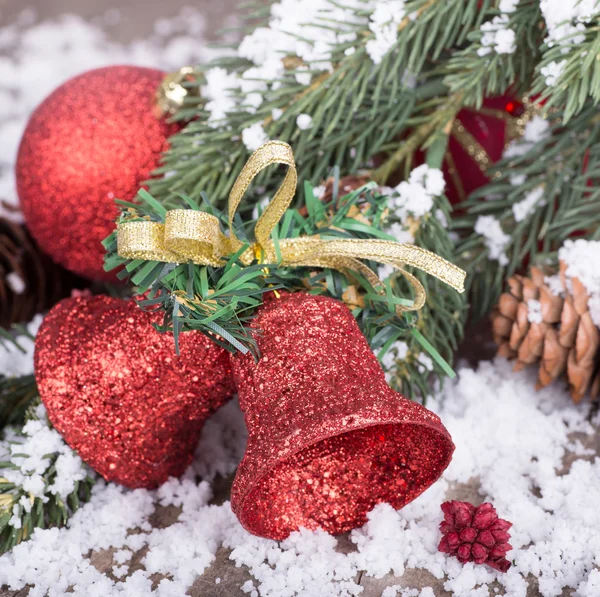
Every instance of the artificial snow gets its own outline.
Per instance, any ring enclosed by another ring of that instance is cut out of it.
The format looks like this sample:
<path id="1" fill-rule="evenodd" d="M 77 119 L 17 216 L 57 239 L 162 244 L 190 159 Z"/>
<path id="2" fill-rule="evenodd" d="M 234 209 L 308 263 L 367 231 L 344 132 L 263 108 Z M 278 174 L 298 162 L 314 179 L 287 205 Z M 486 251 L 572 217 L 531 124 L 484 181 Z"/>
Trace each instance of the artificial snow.
<path id="1" fill-rule="evenodd" d="M 391 376 L 390 372 L 395 366 L 397 361 L 405 360 L 409 353 L 409 347 L 407 343 L 400 340 L 393 343 L 384 355 L 381 361 L 381 365 L 386 372 L 386 376 Z"/>
<path id="2" fill-rule="evenodd" d="M 12 291 L 16 294 L 22 294 L 26 287 L 25 283 L 23 279 L 20 275 L 15 272 L 9 272 L 5 277 L 6 282 Z"/>
<path id="3" fill-rule="evenodd" d="M 251 152 L 255 151 L 263 144 L 269 140 L 261 122 L 258 122 L 242 130 L 242 140 L 247 149 Z"/>
<path id="4" fill-rule="evenodd" d="M 474 228 L 475 232 L 483 237 L 484 243 L 488 250 L 489 259 L 498 261 L 500 265 L 504 266 L 508 264 L 508 257 L 506 254 L 506 248 L 508 245 L 511 237 L 503 231 L 500 222 L 493 216 L 479 216 L 476 221 Z"/>
<path id="5" fill-rule="evenodd" d="M 312 117 L 308 114 L 303 113 L 297 116 L 296 123 L 300 130 L 307 130 L 311 128 L 313 123 Z"/>
<path id="6" fill-rule="evenodd" d="M 589 299 L 588 303 L 590 315 L 594 324 L 600 327 L 600 273 L 598 267 L 600 260 L 600 241 L 588 241 L 584 239 L 578 239 L 576 240 L 566 240 L 563 246 L 558 253 L 559 260 L 565 263 L 567 267 L 565 272 L 567 279 L 577 278 L 583 285 L 589 295 Z"/>
<path id="7" fill-rule="evenodd" d="M 540 69 L 541 74 L 544 76 L 546 84 L 551 87 L 556 85 L 562 74 L 566 65 L 566 60 L 558 61 L 552 61 Z"/>
<path id="8" fill-rule="evenodd" d="M 519 0 L 501 0 L 498 7 L 501 14 L 495 17 L 490 21 L 483 23 L 480 28 L 482 35 L 480 42 L 482 47 L 478 51 L 478 56 L 484 56 L 490 54 L 493 50 L 498 54 L 513 54 L 516 48 L 515 39 L 515 33 L 509 26 L 510 17 L 509 15 L 515 11 Z"/>
<path id="9" fill-rule="evenodd" d="M 406 14 L 404 0 L 382 0 L 376 4 L 375 9 L 370 17 L 369 28 L 375 36 L 367 42 L 366 47 L 367 53 L 375 64 L 379 64 L 383 58 L 391 49 L 396 44 L 398 37 L 398 28 Z"/>
<path id="10" fill-rule="evenodd" d="M 250 535 L 239 525 L 228 504 L 213 505 L 210 478 L 233 472 L 242 454 L 246 437 L 241 412 L 233 401 L 207 423 L 192 466 L 181 479 L 171 479 L 156 491 L 131 490 L 99 481 L 93 489 L 91 501 L 73 515 L 66 528 L 37 530 L 31 538 L 0 558 L 0 583 L 16 591 L 31 583 L 31 597 L 59 597 L 71 586 L 75 597 L 131 595 L 166 597 L 181 595 L 211 566 L 220 547 L 231 549 L 230 560 L 247 568 L 253 578 L 241 587 L 248 593 L 268 597 L 348 597 L 360 595 L 359 573 L 378 578 L 392 574 L 400 576 L 408 569 L 426 569 L 457 597 L 488 596 L 492 582 L 503 588 L 500 594 L 510 597 L 526 597 L 528 578 L 537 577 L 542 597 L 558 597 L 566 586 L 574 588 L 583 596 L 595 595 L 600 581 L 595 554 L 600 553 L 600 510 L 600 461 L 581 442 L 596 432 L 587 420 L 588 408 L 574 405 L 559 384 L 537 392 L 533 391 L 535 372 L 513 373 L 508 362 L 482 363 L 477 371 L 462 366 L 456 382 L 448 385 L 427 404 L 439 414 L 457 445 L 454 460 L 438 482 L 399 513 L 385 503 L 374 507 L 365 525 L 349 534 L 352 549 L 339 551 L 337 539 L 322 531 L 300 530 L 281 543 Z M 475 480 L 479 489 L 478 501 L 492 501 L 500 516 L 513 522 L 510 558 L 516 563 L 506 574 L 472 564 L 462 565 L 455 559 L 437 551 L 441 503 L 461 487 L 466 487 Z M 157 507 L 179 507 L 178 520 L 165 528 L 153 528 L 150 522 Z M 113 548 L 110 577 L 97 570 L 90 560 L 90 553 Z M 432 597 L 432 588 L 410 589 L 405 584 L 386 588 L 388 595 Z M 140 568 L 130 575 L 129 564 L 136 552 L 145 549 Z M 569 453 L 585 456 L 568 467 L 564 462 Z M 53 450 L 60 446 L 59 438 L 43 440 Z M 36 467 L 41 460 L 41 448 L 33 450 Z"/>
<path id="11" fill-rule="evenodd" d="M 503 158 L 508 159 L 523 155 L 529 152 L 536 143 L 543 141 L 549 137 L 551 133 L 550 128 L 550 123 L 539 115 L 535 115 L 527 122 L 524 129 L 524 133 L 521 137 L 516 139 L 511 142 L 503 153 Z M 512 184 L 518 185 L 523 184 L 516 181 Z"/>
<path id="12" fill-rule="evenodd" d="M 585 25 L 591 21 L 598 13 L 599 9 L 598 0 L 577 0 L 573 1 L 553 0 L 540 0 L 540 8 L 546 24 L 547 32 L 546 43 L 551 47 L 555 44 L 567 46 L 580 43 L 586 38 L 581 32 L 585 29 Z"/>
<path id="13" fill-rule="evenodd" d="M 22 429 L 22 434 L 6 440 L 0 440 L 0 461 L 10 460 L 15 466 L 3 469 L 2 476 L 9 482 L 22 487 L 31 497 L 39 497 L 45 502 L 50 494 L 56 495 L 64 500 L 74 489 L 77 482 L 86 478 L 88 470 L 81 460 L 65 443 L 60 434 L 49 425 L 44 405 L 36 407 L 36 418 L 26 422 Z M 53 485 L 45 486 L 43 476 L 51 467 L 55 468 L 56 474 Z"/>
<path id="14" fill-rule="evenodd" d="M 515 39 L 515 32 L 508 27 L 509 19 L 507 15 L 501 15 L 493 18 L 492 20 L 482 24 L 481 29 L 482 33 L 481 42 L 482 47 L 477 52 L 479 56 L 484 56 L 494 51 L 499 54 L 513 54 L 516 48 Z"/>
<path id="15" fill-rule="evenodd" d="M 528 192 L 523 200 L 512 205 L 513 214 L 516 222 L 520 222 L 526 219 L 533 214 L 535 208 L 543 204 L 542 197 L 543 199 L 544 190 L 543 186 L 539 186 Z"/>
<path id="16" fill-rule="evenodd" d="M 419 218 L 429 213 L 434 205 L 434 199 L 444 192 L 445 184 L 443 173 L 438 168 L 430 168 L 427 164 L 423 164 L 412 170 L 407 181 L 403 181 L 396 187 L 389 204 L 394 208 L 394 214 L 402 222 L 409 216 Z"/>
<path id="17" fill-rule="evenodd" d="M 587 24 L 598 15 L 600 8 L 597 0 L 579 0 L 575 1 L 551 0 L 540 0 L 540 8 L 546 24 L 547 34 L 545 41 L 549 48 L 557 45 L 562 48 L 562 53 L 567 53 L 575 46 L 586 40 L 585 32 Z M 567 60 L 551 61 L 539 71 L 544 76 L 547 86 L 556 86 L 567 64 Z"/>
<path id="18" fill-rule="evenodd" d="M 210 114 L 208 121 L 211 126 L 216 126 L 220 125 L 228 113 L 234 109 L 236 103 L 232 95 L 232 91 L 236 90 L 239 86 L 239 82 L 238 77 L 234 74 L 227 73 L 225 69 L 218 67 L 214 67 L 205 72 L 205 77 L 206 83 L 202 88 L 202 95 L 207 101 L 205 108 Z"/>

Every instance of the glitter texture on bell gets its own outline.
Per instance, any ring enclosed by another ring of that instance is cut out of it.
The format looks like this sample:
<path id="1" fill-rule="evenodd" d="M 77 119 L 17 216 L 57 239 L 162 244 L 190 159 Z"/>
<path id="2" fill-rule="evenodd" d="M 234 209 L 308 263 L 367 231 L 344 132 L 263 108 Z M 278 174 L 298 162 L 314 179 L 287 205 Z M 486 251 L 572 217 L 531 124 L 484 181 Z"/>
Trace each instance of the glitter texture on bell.
<path id="1" fill-rule="evenodd" d="M 180 476 L 191 462 L 204 422 L 220 406 L 233 396 L 234 388 L 229 354 L 201 332 L 184 333 L 180 338 L 180 356 L 176 355 L 172 333 L 159 333 L 152 325 L 163 318 L 140 309 L 135 301 L 98 296 L 66 299 L 56 305 L 44 320 L 35 340 L 35 375 L 40 395 L 52 424 L 82 459 L 106 479 L 134 488 L 155 488 L 172 476 Z"/>
<path id="2" fill-rule="evenodd" d="M 436 481 L 450 462 L 454 447 L 451 437 L 437 416 L 419 404 L 410 401 L 389 387 L 382 369 L 349 309 L 341 301 L 298 292 L 271 299 L 260 309 L 253 323 L 261 356 L 257 363 L 250 355 L 237 355 L 233 360 L 235 377 L 249 432 L 248 446 L 232 487 L 232 507 L 243 526 L 253 534 L 281 540 L 300 527 L 312 529 L 320 527 L 331 533 L 345 532 L 365 523 L 367 514 L 378 502 L 389 502 L 396 510 L 410 502 Z"/>

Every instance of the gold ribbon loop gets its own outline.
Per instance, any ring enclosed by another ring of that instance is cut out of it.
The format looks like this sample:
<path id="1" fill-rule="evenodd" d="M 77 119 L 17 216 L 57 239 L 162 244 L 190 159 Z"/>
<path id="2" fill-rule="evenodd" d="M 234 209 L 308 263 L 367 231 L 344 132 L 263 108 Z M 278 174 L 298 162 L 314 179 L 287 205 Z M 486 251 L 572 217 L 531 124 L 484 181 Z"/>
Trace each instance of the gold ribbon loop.
<path id="1" fill-rule="evenodd" d="M 196 210 L 180 209 L 168 211 L 166 215 L 164 235 L 165 243 L 169 250 L 185 258 L 179 261 L 191 261 L 196 264 L 218 266 L 223 265 L 224 256 L 230 253 L 229 240 L 221 231 L 219 219 L 210 214 Z"/>
<path id="2" fill-rule="evenodd" d="M 195 210 L 172 210 L 167 212 L 165 224 L 146 221 L 133 221 L 119 224 L 117 232 L 118 255 L 125 258 L 177 263 L 190 261 L 200 265 L 220 266 L 244 244 L 234 234 L 233 223 L 235 214 L 247 189 L 258 174 L 271 164 L 282 164 L 289 167 L 282 183 L 255 226 L 255 242 L 241 257 L 242 262 L 249 263 L 259 254 L 264 263 L 277 263 L 277 258 L 274 241 L 270 237 L 272 231 L 283 216 L 293 199 L 297 183 L 297 173 L 291 147 L 284 142 L 272 141 L 265 144 L 252 154 L 236 180 L 229 196 L 229 238 L 222 232 L 217 218 L 207 213 Z M 419 310 L 426 302 L 426 292 L 416 277 L 405 270 L 404 266 L 411 266 L 435 277 L 460 292 L 464 291 L 465 272 L 451 263 L 429 251 L 417 246 L 376 239 L 325 239 L 315 236 L 279 240 L 280 267 L 314 267 L 334 269 L 348 274 L 359 273 L 380 293 L 385 286 L 375 273 L 360 260 L 367 260 L 390 265 L 398 269 L 414 290 L 415 297 L 412 306 L 396 305 L 396 312 Z"/>
<path id="3" fill-rule="evenodd" d="M 180 262 L 181 256 L 168 250 L 165 240 L 164 231 L 165 226 L 161 223 L 149 221 L 133 221 L 119 224 L 117 230 L 117 235 L 118 255 L 126 259 L 167 262 L 176 263 Z"/>
<path id="4" fill-rule="evenodd" d="M 282 164 L 288 166 L 288 170 L 282 183 L 274 196 L 255 225 L 255 236 L 257 244 L 264 246 L 268 241 L 272 230 L 283 216 L 294 197 L 297 184 L 297 173 L 292 148 L 286 143 L 278 141 L 272 141 L 265 144 L 255 151 L 247 161 L 235 182 L 229 196 L 229 225 L 231 237 L 236 250 L 243 245 L 237 238 L 233 230 L 233 220 L 243 196 L 253 180 L 261 171 L 273 164 Z"/>

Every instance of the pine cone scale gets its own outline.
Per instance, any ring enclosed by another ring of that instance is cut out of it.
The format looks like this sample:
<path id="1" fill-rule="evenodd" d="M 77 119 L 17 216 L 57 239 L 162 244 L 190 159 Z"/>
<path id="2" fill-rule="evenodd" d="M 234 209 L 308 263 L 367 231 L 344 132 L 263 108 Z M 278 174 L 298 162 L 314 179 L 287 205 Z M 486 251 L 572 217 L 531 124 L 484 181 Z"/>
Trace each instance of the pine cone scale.
<path id="1" fill-rule="evenodd" d="M 545 387 L 555 380 L 559 378 L 566 370 L 569 351 L 559 343 L 558 334 L 555 328 L 549 327 L 546 333 L 544 343 L 544 350 L 540 364 L 538 376 L 538 388 Z"/>
<path id="2" fill-rule="evenodd" d="M 531 278 L 515 276 L 508 281 L 509 292 L 503 294 L 491 316 L 493 337 L 498 346 L 498 355 L 515 361 L 514 370 L 518 371 L 539 362 L 537 388 L 542 388 L 562 377 L 566 377 L 572 399 L 578 403 L 588 392 L 593 397 L 600 395 L 600 331 L 593 321 L 589 309 L 589 295 L 581 282 L 575 278 L 567 280 L 565 264 L 561 263 L 559 272 L 563 295 L 555 294 L 547 283 L 543 273 L 539 268 L 531 268 Z"/>
<path id="3" fill-rule="evenodd" d="M 550 324 L 559 323 L 561 320 L 561 315 L 564 301 L 560 295 L 554 295 L 547 286 L 540 288 L 540 301 L 543 321 Z"/>

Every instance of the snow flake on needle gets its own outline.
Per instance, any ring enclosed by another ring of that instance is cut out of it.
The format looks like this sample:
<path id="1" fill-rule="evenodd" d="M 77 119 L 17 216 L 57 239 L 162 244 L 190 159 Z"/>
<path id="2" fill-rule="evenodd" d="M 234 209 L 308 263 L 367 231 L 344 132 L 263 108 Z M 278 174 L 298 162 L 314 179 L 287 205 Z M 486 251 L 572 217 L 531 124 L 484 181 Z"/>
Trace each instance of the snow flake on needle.
<path id="1" fill-rule="evenodd" d="M 44 501 L 48 500 L 47 494 L 55 494 L 64 499 L 74 491 L 76 482 L 84 479 L 89 472 L 79 457 L 67 446 L 58 432 L 49 426 L 44 406 L 40 405 L 36 411 L 37 419 L 29 420 L 23 427 L 22 436 L 15 436 L 11 442 L 3 441 L 0 445 L 0 451 L 6 456 L 11 453 L 10 459 L 17 467 L 3 469 L 2 476 L 14 485 L 23 487 L 24 491 L 34 497 L 40 497 Z M 56 476 L 52 485 L 48 487 L 45 486 L 43 475 L 53 464 L 56 469 Z M 53 457 L 58 456 L 55 461 Z"/>
<path id="2" fill-rule="evenodd" d="M 476 221 L 474 229 L 477 234 L 483 236 L 485 245 L 488 249 L 489 258 L 498 261 L 503 266 L 508 265 L 508 257 L 506 254 L 506 249 L 512 237 L 504 232 L 499 221 L 493 216 L 479 216 Z"/>
<path id="3" fill-rule="evenodd" d="M 409 215 L 417 218 L 422 217 L 432 210 L 434 203 L 434 198 L 441 195 L 444 191 L 445 185 L 443 174 L 439 169 L 430 167 L 426 164 L 423 164 L 412 170 L 408 180 L 400 183 L 395 189 L 398 195 L 396 199 L 392 199 L 396 209 L 396 214 L 402 222 Z"/>
<path id="4" fill-rule="evenodd" d="M 377 3 L 370 19 L 369 28 L 374 35 L 374 38 L 369 40 L 366 45 L 366 51 L 375 64 L 379 64 L 383 58 L 396 42 L 398 37 L 398 27 L 404 18 L 406 13 L 404 0 L 384 0 Z"/>
<path id="5" fill-rule="evenodd" d="M 269 140 L 261 122 L 258 122 L 246 128 L 242 132 L 242 140 L 247 149 L 252 152 L 258 149 L 263 144 Z"/>
<path id="6" fill-rule="evenodd" d="M 499 7 L 501 14 L 495 17 L 490 21 L 486 22 L 481 25 L 481 29 L 482 33 L 481 42 L 482 47 L 478 50 L 478 55 L 484 56 L 494 51 L 499 54 L 513 54 L 516 48 L 515 39 L 515 32 L 508 26 L 510 21 L 510 14 L 516 10 L 518 0 L 501 0 Z"/>

